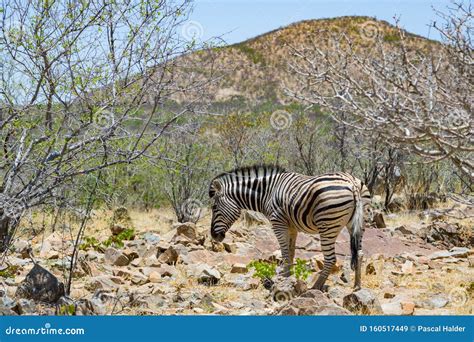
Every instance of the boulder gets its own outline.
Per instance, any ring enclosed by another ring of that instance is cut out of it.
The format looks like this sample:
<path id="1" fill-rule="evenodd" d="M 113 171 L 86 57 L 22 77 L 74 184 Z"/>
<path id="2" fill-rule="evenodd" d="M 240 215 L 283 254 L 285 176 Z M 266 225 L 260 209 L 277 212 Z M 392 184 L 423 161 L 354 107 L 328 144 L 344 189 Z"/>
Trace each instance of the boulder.
<path id="1" fill-rule="evenodd" d="M 45 259 L 59 259 L 59 251 L 67 252 L 71 246 L 71 242 L 67 240 L 57 232 L 53 232 L 53 233 L 46 237 L 43 241 L 41 248 L 39 252 L 39 257 Z"/>
<path id="2" fill-rule="evenodd" d="M 199 264 L 201 265 L 193 266 L 191 267 L 188 272 L 190 275 L 196 278 L 198 282 L 203 284 L 210 285 L 214 285 L 218 283 L 221 278 L 221 273 L 216 269 L 206 264 Z"/>
<path id="3" fill-rule="evenodd" d="M 413 235 L 414 233 L 409 229 L 402 225 L 401 226 L 395 227 L 393 230 L 394 232 L 399 233 L 402 235 Z"/>
<path id="4" fill-rule="evenodd" d="M 110 247 L 105 250 L 104 255 L 106 261 L 110 264 L 117 266 L 126 266 L 128 265 L 130 261 L 128 257 L 122 252 L 112 247 Z"/>
<path id="5" fill-rule="evenodd" d="M 0 292 L 0 316 L 7 315 L 7 316 L 11 316 L 18 315 L 18 311 L 14 311 L 15 305 L 16 307 L 16 302 L 8 296 L 3 292 Z"/>
<path id="6" fill-rule="evenodd" d="M 414 303 L 410 301 L 403 301 L 399 304 L 401 304 L 402 314 L 405 315 L 413 315 L 414 313 L 415 307 L 415 303 Z"/>
<path id="7" fill-rule="evenodd" d="M 187 222 L 185 223 L 177 223 L 172 227 L 176 229 L 176 235 L 181 236 L 179 235 L 184 236 L 190 239 L 191 240 L 196 240 L 197 238 L 197 231 L 195 223 L 191 222 Z"/>
<path id="8" fill-rule="evenodd" d="M 231 269 L 231 273 L 238 273 L 243 274 L 248 272 L 247 266 L 244 264 L 240 263 L 237 263 L 233 264 Z"/>
<path id="9" fill-rule="evenodd" d="M 91 277 L 85 285 L 85 288 L 90 291 L 93 292 L 97 290 L 103 290 L 107 291 L 114 290 L 118 288 L 120 284 L 123 284 L 123 280 L 119 277 L 116 276 L 102 275 L 101 276 Z"/>
<path id="10" fill-rule="evenodd" d="M 371 290 L 364 288 L 347 295 L 343 299 L 343 307 L 355 313 L 362 314 L 383 314 L 382 308 L 376 296 Z"/>
<path id="11" fill-rule="evenodd" d="M 413 274 L 415 270 L 414 263 L 410 260 L 406 260 L 404 264 L 402 265 L 401 269 L 404 274 Z"/>
<path id="12" fill-rule="evenodd" d="M 283 307 L 277 309 L 276 313 L 279 315 L 350 315 L 351 313 L 347 310 L 337 305 L 333 302 L 320 291 L 318 290 L 309 290 L 298 297 L 290 299 Z"/>
<path id="13" fill-rule="evenodd" d="M 396 302 L 383 303 L 381 306 L 382 310 L 384 315 L 393 315 L 391 316 L 398 315 L 402 315 L 403 313 L 403 311 L 401 305 L 399 301 L 394 301 Z"/>
<path id="14" fill-rule="evenodd" d="M 386 228 L 386 226 L 383 214 L 380 212 L 375 212 L 373 216 L 373 221 L 374 225 L 378 228 Z"/>
<path id="15" fill-rule="evenodd" d="M 443 294 L 436 294 L 427 299 L 427 300 L 420 302 L 419 301 L 416 306 L 428 309 L 439 309 L 445 307 L 449 302 L 449 298 Z"/>
<path id="16" fill-rule="evenodd" d="M 272 296 L 273 300 L 277 302 L 287 302 L 305 292 L 307 288 L 307 286 L 305 282 L 301 280 L 297 279 L 293 276 L 287 277 L 282 277 L 278 276 L 273 279 L 273 284 L 271 288 Z"/>
<path id="17" fill-rule="evenodd" d="M 471 247 L 474 243 L 474 235 L 472 232 L 472 228 L 462 226 L 457 223 L 452 223 L 441 221 L 434 221 L 429 225 L 419 230 L 418 235 L 426 241 L 438 245 L 448 248 L 459 246 L 464 247 Z"/>
<path id="18" fill-rule="evenodd" d="M 64 284 L 57 279 L 54 275 L 42 267 L 38 264 L 35 264 L 26 277 L 20 284 L 16 292 L 16 297 L 31 299 L 51 303 L 55 303 L 59 298 L 65 294 Z"/>
<path id="19" fill-rule="evenodd" d="M 237 251 L 237 245 L 234 243 L 230 243 L 224 242 L 223 245 L 226 252 L 231 253 L 236 253 Z"/>
<path id="20" fill-rule="evenodd" d="M 453 247 L 452 249 L 435 252 L 429 255 L 428 257 L 432 260 L 442 259 L 449 258 L 466 258 L 470 255 L 471 255 L 472 251 L 471 249 L 463 247 Z"/>
<path id="21" fill-rule="evenodd" d="M 21 258 L 25 259 L 29 258 L 30 245 L 28 241 L 24 240 L 16 240 L 13 245 L 14 248 L 16 253 L 18 253 Z"/>
<path id="22" fill-rule="evenodd" d="M 20 315 L 33 315 L 37 313 L 36 307 L 35 303 L 31 300 L 24 298 L 20 298 L 16 303 L 16 305 L 14 309 L 12 309 Z"/>
<path id="23" fill-rule="evenodd" d="M 128 228 L 122 224 L 116 223 L 112 225 L 111 224 L 110 228 L 112 235 L 116 236 L 123 232 Z"/>
<path id="24" fill-rule="evenodd" d="M 143 239 L 147 242 L 146 243 L 154 245 L 158 243 L 161 240 L 159 235 L 155 233 L 151 232 L 147 232 L 143 235 Z"/>
<path id="25" fill-rule="evenodd" d="M 158 262 L 167 264 L 171 265 L 176 264 L 176 263 L 178 259 L 178 253 L 174 247 L 172 246 L 170 246 L 162 253 L 158 255 L 157 254 L 158 260 Z"/>
<path id="26" fill-rule="evenodd" d="M 254 278 L 248 274 L 242 274 L 228 273 L 230 274 L 226 274 L 224 279 L 225 283 L 242 290 L 245 291 L 258 288 L 260 284 L 260 280 L 256 278 Z"/>

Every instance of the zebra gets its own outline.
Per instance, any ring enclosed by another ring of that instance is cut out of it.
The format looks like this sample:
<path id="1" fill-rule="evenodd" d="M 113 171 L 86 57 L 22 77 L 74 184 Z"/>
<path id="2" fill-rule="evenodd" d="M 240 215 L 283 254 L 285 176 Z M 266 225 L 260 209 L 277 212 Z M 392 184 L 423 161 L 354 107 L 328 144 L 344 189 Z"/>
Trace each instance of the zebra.
<path id="1" fill-rule="evenodd" d="M 221 173 L 212 180 L 209 187 L 209 195 L 212 204 L 211 235 L 214 240 L 221 242 L 232 225 L 240 216 L 241 210 L 246 209 L 263 213 L 269 219 L 281 250 L 282 261 L 280 275 L 287 277 L 294 259 L 296 239 L 298 232 L 313 234 L 319 233 L 324 260 L 324 266 L 313 288 L 321 290 L 336 261 L 335 248 L 335 241 L 341 229 L 347 225 L 350 235 L 351 257 L 351 267 L 355 272 L 354 289 L 361 289 L 361 267 L 362 257 L 361 246 L 364 228 L 363 224 L 364 208 L 370 201 L 369 189 L 358 179 L 347 173 L 341 172 L 329 173 L 317 176 L 309 176 L 287 171 L 279 166 L 263 165 L 254 166 L 238 168 L 228 172 Z"/>

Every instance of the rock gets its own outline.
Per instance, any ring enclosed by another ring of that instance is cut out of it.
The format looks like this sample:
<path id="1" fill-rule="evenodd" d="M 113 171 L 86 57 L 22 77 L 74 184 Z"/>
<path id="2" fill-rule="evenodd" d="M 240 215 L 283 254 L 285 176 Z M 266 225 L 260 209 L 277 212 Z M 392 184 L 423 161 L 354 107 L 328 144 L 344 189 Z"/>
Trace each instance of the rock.
<path id="1" fill-rule="evenodd" d="M 178 253 L 174 247 L 172 246 L 171 246 L 162 253 L 157 256 L 158 258 L 158 262 L 163 263 L 165 263 L 171 265 L 176 264 L 176 263 L 178 259 Z"/>
<path id="2" fill-rule="evenodd" d="M 65 294 L 64 284 L 57 279 L 54 275 L 42 267 L 38 264 L 35 264 L 26 277 L 20 284 L 15 295 L 21 298 L 25 298 L 50 303 L 55 303 L 59 298 Z"/>
<path id="3" fill-rule="evenodd" d="M 449 302 L 448 298 L 442 294 L 438 294 L 433 296 L 423 303 L 421 306 L 422 307 L 430 309 L 436 308 L 437 309 L 445 307 Z"/>
<path id="4" fill-rule="evenodd" d="M 231 273 L 238 273 L 243 274 L 248 272 L 248 270 L 245 264 L 237 263 L 235 264 L 233 264 L 231 269 Z"/>
<path id="5" fill-rule="evenodd" d="M 254 278 L 248 274 L 241 274 L 229 273 L 224 276 L 225 283 L 242 290 L 245 291 L 258 288 L 260 284 L 260 280 L 256 278 Z"/>
<path id="6" fill-rule="evenodd" d="M 366 268 L 366 272 L 365 272 L 367 275 L 376 274 L 376 270 L 374 265 L 373 262 L 369 262 L 368 264 L 367 262 Z"/>
<path id="7" fill-rule="evenodd" d="M 378 213 L 374 213 L 373 220 L 374 225 L 378 228 L 386 228 L 386 226 L 383 215 L 381 212 L 376 212 Z"/>
<path id="8" fill-rule="evenodd" d="M 68 250 L 71 246 L 70 241 L 64 239 L 58 232 L 54 232 L 45 238 L 42 245 L 39 253 L 39 257 L 45 259 L 58 259 L 60 251 L 64 252 L 68 252 Z"/>
<path id="9" fill-rule="evenodd" d="M 234 243 L 230 243 L 224 242 L 223 245 L 226 252 L 231 253 L 236 253 L 237 251 L 237 245 Z"/>
<path id="10" fill-rule="evenodd" d="M 159 235 L 155 233 L 151 232 L 148 232 L 143 235 L 143 239 L 149 244 L 155 245 L 156 244 L 161 240 Z"/>
<path id="11" fill-rule="evenodd" d="M 453 247 L 450 251 L 446 250 L 435 252 L 429 255 L 428 257 L 432 260 L 442 259 L 454 257 L 455 258 L 464 258 L 468 257 L 471 253 L 471 251 L 469 248 L 461 247 Z"/>
<path id="12" fill-rule="evenodd" d="M 399 233 L 403 235 L 413 235 L 414 233 L 410 230 L 406 228 L 406 227 L 402 225 L 394 228 L 393 231 Z"/>
<path id="13" fill-rule="evenodd" d="M 334 303 L 319 290 L 311 290 L 304 293 L 299 297 L 290 299 L 283 307 L 276 310 L 279 315 L 350 315 L 350 312 L 339 306 Z"/>
<path id="14" fill-rule="evenodd" d="M 442 221 L 434 221 L 429 225 L 418 232 L 419 236 L 428 242 L 444 246 L 448 248 L 455 246 L 468 246 L 472 244 L 474 238 L 474 234 L 466 234 L 466 229 L 461 226 L 457 223 L 450 223 Z"/>
<path id="15" fill-rule="evenodd" d="M 97 290 L 107 290 L 105 291 L 113 290 L 117 289 L 119 285 L 123 283 L 122 279 L 120 277 L 114 276 L 104 275 L 100 275 L 102 276 L 91 277 L 85 285 L 85 288 L 90 291 L 93 292 Z"/>
<path id="16" fill-rule="evenodd" d="M 390 299 L 395 297 L 395 294 L 392 292 L 385 292 L 384 294 L 384 298 L 386 299 Z"/>
<path id="17" fill-rule="evenodd" d="M 30 246 L 29 242 L 24 240 L 16 240 L 13 245 L 15 252 L 19 254 L 21 258 L 25 259 L 29 258 L 29 254 Z"/>
<path id="18" fill-rule="evenodd" d="M 148 279 L 151 283 L 157 283 L 161 282 L 161 274 L 159 272 L 153 271 L 149 274 Z"/>
<path id="19" fill-rule="evenodd" d="M 15 307 L 14 310 L 16 312 L 20 315 L 33 315 L 37 313 L 36 307 L 35 303 L 31 300 L 23 298 L 19 298 L 17 302 Z"/>
<path id="20" fill-rule="evenodd" d="M 191 240 L 196 240 L 197 236 L 197 232 L 195 223 L 191 222 L 187 222 L 185 223 L 179 223 L 175 224 L 173 228 L 177 229 L 176 230 L 176 234 L 179 235 L 185 236 Z"/>
<path id="21" fill-rule="evenodd" d="M 199 283 L 205 284 L 208 285 L 215 285 L 221 279 L 221 275 L 219 271 L 216 269 L 206 264 L 201 264 L 194 267 L 191 267 L 190 272 L 191 276 L 195 277 Z"/>
<path id="22" fill-rule="evenodd" d="M 128 257 L 122 252 L 112 247 L 108 247 L 104 252 L 105 260 L 109 263 L 116 266 L 126 266 L 128 265 L 130 261 Z"/>
<path id="23" fill-rule="evenodd" d="M 273 285 L 271 289 L 272 293 L 272 297 L 274 301 L 279 302 L 288 302 L 293 298 L 298 296 L 306 291 L 307 286 L 305 282 L 297 279 L 293 276 L 287 277 L 280 277 L 278 276 L 273 279 Z"/>
<path id="24" fill-rule="evenodd" d="M 394 301 L 396 302 L 383 303 L 381 306 L 382 310 L 384 315 L 402 315 L 403 313 L 403 311 L 401 305 L 399 301 Z"/>
<path id="25" fill-rule="evenodd" d="M 362 314 L 379 314 L 383 313 L 382 308 L 376 296 L 371 290 L 363 288 L 348 295 L 343 298 L 343 307 L 347 309 L 352 312 Z"/>
<path id="26" fill-rule="evenodd" d="M 403 273 L 406 274 L 413 274 L 415 269 L 414 266 L 413 262 L 409 260 L 406 260 L 404 264 L 403 264 L 401 268 Z"/>
<path id="27" fill-rule="evenodd" d="M 112 235 L 116 236 L 125 231 L 128 228 L 123 225 L 116 223 L 112 225 L 111 224 L 110 228 Z"/>
<path id="28" fill-rule="evenodd" d="M 406 301 L 403 301 L 399 304 L 401 304 L 402 314 L 405 315 L 413 315 L 415 308 L 415 303 Z"/>
<path id="29" fill-rule="evenodd" d="M 163 264 L 157 260 L 159 259 L 155 256 L 152 256 L 147 258 L 144 261 L 145 266 L 152 267 L 159 267 Z"/>
<path id="30" fill-rule="evenodd" d="M 4 315 L 8 315 L 8 316 L 12 315 L 16 315 L 19 313 L 15 310 L 16 304 L 17 306 L 16 302 L 4 293 L 2 291 L 0 298 L 0 316 Z"/>
<path id="31" fill-rule="evenodd" d="M 130 262 L 130 265 L 136 267 L 145 266 L 145 262 L 144 262 L 143 258 L 139 257 L 134 259 Z"/>

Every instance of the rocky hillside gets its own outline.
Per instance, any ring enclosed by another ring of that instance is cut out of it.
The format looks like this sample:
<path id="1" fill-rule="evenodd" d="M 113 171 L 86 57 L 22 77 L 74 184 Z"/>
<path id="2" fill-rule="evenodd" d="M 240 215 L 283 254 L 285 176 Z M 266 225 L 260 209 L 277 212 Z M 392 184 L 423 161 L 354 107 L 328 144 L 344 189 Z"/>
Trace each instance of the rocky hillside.
<path id="1" fill-rule="evenodd" d="M 363 290 L 352 292 L 353 273 L 350 269 L 348 233 L 344 230 L 337 241 L 338 262 L 327 282 L 327 291 L 308 290 L 314 283 L 323 261 L 318 236 L 298 235 L 296 257 L 305 262 L 292 277 L 285 281 L 263 278 L 268 272 L 268 266 L 280 259 L 278 244 L 267 221 L 254 213 L 246 213 L 228 233 L 223 243 L 214 243 L 209 236 L 210 214 L 206 214 L 198 223 L 176 224 L 170 211 L 138 212 L 119 209 L 121 219 L 117 220 L 117 213 L 96 211 L 94 220 L 86 231 L 80 250 L 69 296 L 64 296 L 74 237 L 67 229 L 34 236 L 20 232 L 21 237 L 14 242 L 15 250 L 6 257 L 0 268 L 0 314 L 58 314 L 62 315 L 127 314 L 146 315 L 155 314 L 284 315 L 365 314 L 411 315 L 446 314 L 473 314 L 474 264 L 473 236 L 465 226 L 432 212 L 419 212 L 420 216 L 408 217 L 404 214 L 391 214 L 366 231 L 363 242 L 365 258 L 363 269 Z M 462 223 L 472 228 L 472 220 Z"/>
<path id="2" fill-rule="evenodd" d="M 311 48 L 316 45 L 322 50 L 335 49 L 330 38 L 344 34 L 355 42 L 356 49 L 374 49 L 379 40 L 389 48 L 394 44 L 398 44 L 399 40 L 397 28 L 384 21 L 377 20 L 369 17 L 357 17 L 349 16 L 330 19 L 311 20 L 299 22 L 267 33 L 243 42 L 233 45 L 199 51 L 185 58 L 181 61 L 185 65 L 186 77 L 192 74 L 194 78 L 206 78 L 213 72 L 218 81 L 209 86 L 208 92 L 211 102 L 227 101 L 233 99 L 238 99 L 255 103 L 269 101 L 284 103 L 288 101 L 284 93 L 284 88 L 296 85 L 295 74 L 289 71 L 288 64 L 295 49 L 301 50 Z M 421 37 L 405 32 L 407 38 L 414 49 L 423 49 L 437 43 Z M 181 94 L 179 100 L 189 100 L 189 94 Z"/>

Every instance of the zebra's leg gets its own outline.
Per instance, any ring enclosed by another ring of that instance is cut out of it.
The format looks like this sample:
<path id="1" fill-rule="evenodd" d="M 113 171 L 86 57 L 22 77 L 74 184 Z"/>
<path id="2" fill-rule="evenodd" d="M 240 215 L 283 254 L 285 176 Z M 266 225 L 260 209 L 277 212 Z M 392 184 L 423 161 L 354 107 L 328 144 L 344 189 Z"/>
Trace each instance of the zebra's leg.
<path id="1" fill-rule="evenodd" d="M 361 289 L 361 267 L 363 259 L 363 253 L 361 249 L 360 251 L 359 249 L 357 262 L 355 268 L 355 273 L 354 290 L 356 291 Z"/>
<path id="2" fill-rule="evenodd" d="M 282 259 L 282 269 L 279 275 L 286 277 L 290 276 L 290 268 L 291 264 L 290 255 L 290 236 L 288 226 L 285 222 L 273 220 L 271 221 L 274 233 L 279 243 L 281 251 Z"/>
<path id="3" fill-rule="evenodd" d="M 323 269 L 320 274 L 316 282 L 313 287 L 313 289 L 323 290 L 323 287 L 332 269 L 336 262 L 335 246 L 335 242 L 340 229 L 337 229 L 337 232 L 321 234 L 321 247 L 324 257 L 324 264 Z"/>
<path id="4" fill-rule="evenodd" d="M 290 266 L 293 265 L 294 261 L 296 244 L 297 236 L 297 232 L 296 228 L 292 227 L 290 227 L 289 230 L 289 258 Z"/>

